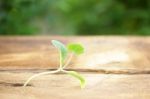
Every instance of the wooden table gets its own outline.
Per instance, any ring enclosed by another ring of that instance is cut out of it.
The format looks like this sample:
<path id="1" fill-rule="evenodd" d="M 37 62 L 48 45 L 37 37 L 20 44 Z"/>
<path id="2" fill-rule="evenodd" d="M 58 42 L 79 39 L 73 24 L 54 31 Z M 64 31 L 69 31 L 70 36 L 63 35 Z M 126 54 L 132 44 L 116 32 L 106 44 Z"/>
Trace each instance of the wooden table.
<path id="1" fill-rule="evenodd" d="M 0 99 L 150 99 L 150 37 L 137 37 L 105 36 L 97 36 L 89 37 L 91 36 L 81 37 L 70 37 L 53 36 L 49 37 L 0 37 Z M 30 82 L 30 86 L 23 88 L 22 85 L 27 79 L 29 77 L 34 74 L 39 72 L 52 70 L 57 69 L 59 63 L 57 50 L 52 46 L 50 42 L 53 38 L 61 41 L 66 44 L 70 42 L 75 42 L 82 43 L 86 49 L 85 53 L 78 57 L 75 56 L 70 64 L 66 69 L 70 70 L 74 70 L 79 72 L 84 75 L 87 81 L 87 85 L 84 89 L 80 89 L 78 80 L 64 74 L 57 74 L 47 75 L 40 77 L 36 78 Z"/>

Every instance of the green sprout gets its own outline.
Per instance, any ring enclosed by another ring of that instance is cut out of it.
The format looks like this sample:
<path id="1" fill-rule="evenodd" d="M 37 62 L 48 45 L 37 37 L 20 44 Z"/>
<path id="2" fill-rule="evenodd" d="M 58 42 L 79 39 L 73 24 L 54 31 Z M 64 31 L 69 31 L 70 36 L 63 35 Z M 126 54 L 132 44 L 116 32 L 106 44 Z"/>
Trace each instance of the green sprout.
<path id="1" fill-rule="evenodd" d="M 36 77 L 43 75 L 56 73 L 61 72 L 68 74 L 74 77 L 80 81 L 80 87 L 83 88 L 85 87 L 85 82 L 86 84 L 85 78 L 77 72 L 76 71 L 72 71 L 64 70 L 65 67 L 69 65 L 70 62 L 73 57 L 73 55 L 79 55 L 83 53 L 84 53 L 84 49 L 82 45 L 74 43 L 68 44 L 67 47 L 62 43 L 61 42 L 56 40 L 53 40 L 51 41 L 54 46 L 59 50 L 59 55 L 60 59 L 59 57 L 60 63 L 59 68 L 57 70 L 44 72 L 40 73 L 34 75 L 29 78 L 28 79 L 24 84 L 23 86 L 25 86 L 23 87 L 27 86 L 30 81 Z M 71 53 L 69 57 L 68 59 L 68 53 Z"/>

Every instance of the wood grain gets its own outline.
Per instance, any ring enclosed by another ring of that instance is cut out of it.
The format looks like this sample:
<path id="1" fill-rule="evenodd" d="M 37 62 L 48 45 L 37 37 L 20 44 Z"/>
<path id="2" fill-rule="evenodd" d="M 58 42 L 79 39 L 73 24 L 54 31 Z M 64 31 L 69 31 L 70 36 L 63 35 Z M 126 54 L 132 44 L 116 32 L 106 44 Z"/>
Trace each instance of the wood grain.
<path id="1" fill-rule="evenodd" d="M 150 37 L 134 37 L 125 36 L 127 37 L 115 36 L 80 36 L 64 37 L 60 36 L 42 37 L 37 36 L 33 37 L 25 37 L 0 37 L 0 99 L 61 99 L 97 99 L 150 99 L 150 41 Z M 80 89 L 79 82 L 75 79 L 64 74 L 59 74 L 47 75 L 40 77 L 35 78 L 26 88 L 22 87 L 23 83 L 27 80 L 27 78 L 36 73 L 46 71 L 57 69 L 58 65 L 59 65 L 58 52 L 56 48 L 52 46 L 50 42 L 53 39 L 59 40 L 66 44 L 72 42 L 77 42 L 83 44 L 86 50 L 84 54 L 78 57 L 74 56 L 72 61 L 66 69 L 69 70 L 75 70 L 79 72 L 84 75 L 87 80 L 87 84 L 85 89 Z"/>
<path id="2" fill-rule="evenodd" d="M 52 99 L 80 99 L 149 99 L 150 97 L 150 75 L 123 75 L 103 74 L 82 74 L 86 77 L 87 81 L 87 84 L 85 88 L 86 89 L 80 89 L 79 84 L 79 82 L 75 79 L 66 75 L 62 74 L 46 75 L 42 77 L 39 77 L 30 82 L 31 86 L 28 86 L 24 88 L 20 86 L 27 78 L 34 74 L 35 73 L 10 73 L 6 72 L 8 73 L 0 73 L 0 95 L 1 99 Z"/>
<path id="3" fill-rule="evenodd" d="M 57 49 L 53 47 L 50 43 L 52 39 L 56 39 L 61 41 L 66 44 L 70 42 L 78 42 L 83 44 L 85 48 L 86 49 L 84 54 L 78 57 L 74 57 L 74 58 L 72 62 L 68 68 L 93 69 L 137 69 L 142 70 L 140 69 L 149 70 L 150 68 L 150 38 L 148 37 L 59 37 L 55 36 L 57 37 L 0 37 L 0 68 L 7 68 L 11 69 L 16 67 L 17 68 L 28 69 L 39 68 L 52 69 L 57 68 L 58 64 L 58 54 Z"/>

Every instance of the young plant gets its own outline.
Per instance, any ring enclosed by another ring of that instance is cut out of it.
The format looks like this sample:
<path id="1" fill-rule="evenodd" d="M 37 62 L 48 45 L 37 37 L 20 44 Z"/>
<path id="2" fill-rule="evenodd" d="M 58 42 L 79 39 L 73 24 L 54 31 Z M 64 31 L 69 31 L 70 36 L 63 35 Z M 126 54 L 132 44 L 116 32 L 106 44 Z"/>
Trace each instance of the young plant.
<path id="1" fill-rule="evenodd" d="M 84 47 L 83 49 L 82 45 L 74 43 L 70 44 L 67 45 L 67 47 L 62 43 L 56 40 L 53 40 L 51 41 L 54 46 L 59 50 L 59 58 L 60 62 L 59 60 L 60 63 L 59 68 L 57 70 L 44 72 L 40 73 L 34 75 L 29 78 L 28 79 L 24 84 L 23 86 L 25 87 L 33 78 L 43 75 L 47 74 L 51 74 L 61 72 L 68 74 L 74 77 L 80 81 L 80 87 L 83 88 L 85 87 L 85 82 L 86 84 L 85 78 L 77 72 L 76 71 L 72 71 L 64 70 L 65 67 L 68 66 L 74 54 L 75 55 L 79 55 L 83 53 L 84 53 Z M 69 52 L 70 53 L 71 53 L 69 58 L 65 63 L 65 60 L 69 57 L 67 57 Z"/>

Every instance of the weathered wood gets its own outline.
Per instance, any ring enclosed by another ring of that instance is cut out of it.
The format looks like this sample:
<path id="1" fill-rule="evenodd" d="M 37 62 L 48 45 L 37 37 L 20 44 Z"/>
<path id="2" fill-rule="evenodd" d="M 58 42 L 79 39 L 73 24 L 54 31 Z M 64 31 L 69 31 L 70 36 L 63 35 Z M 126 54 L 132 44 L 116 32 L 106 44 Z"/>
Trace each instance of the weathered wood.
<path id="1" fill-rule="evenodd" d="M 66 75 L 62 74 L 54 75 L 47 75 L 40 77 L 37 78 L 32 81 L 31 82 L 31 86 L 26 87 L 24 88 L 20 86 L 27 78 L 34 74 L 35 73 L 13 73 L 5 72 L 1 73 L 0 74 L 0 95 L 1 99 L 10 99 L 8 98 L 15 99 L 71 99 L 121 99 L 149 99 L 150 97 L 150 75 L 122 75 L 102 74 L 82 74 L 86 77 L 87 81 L 87 85 L 84 89 L 80 89 L 79 84 L 79 82 L 75 79 Z"/>
<path id="2" fill-rule="evenodd" d="M 119 99 L 150 99 L 150 43 L 150 37 L 128 37 L 112 36 L 104 37 L 106 36 L 92 37 L 69 37 L 54 36 L 50 37 L 0 37 L 0 99 L 56 99 Z M 78 42 L 83 44 L 86 50 L 84 54 L 78 57 L 74 57 L 72 63 L 66 68 L 69 70 L 75 70 L 82 73 L 86 77 L 87 81 L 87 85 L 85 89 L 80 89 L 79 82 L 75 79 L 67 75 L 61 74 L 46 75 L 44 76 L 35 78 L 28 86 L 24 88 L 22 87 L 23 83 L 27 80 L 27 78 L 36 73 L 39 72 L 56 69 L 59 63 L 58 58 L 58 53 L 56 49 L 50 43 L 51 39 L 56 39 L 61 41 L 66 44 L 70 42 Z"/>
<path id="3" fill-rule="evenodd" d="M 68 68 L 83 69 L 114 69 L 120 70 L 124 69 L 149 70 L 150 68 L 150 37 L 0 37 L 0 68 L 11 69 L 17 67 L 15 68 L 26 69 L 41 68 L 52 69 L 57 68 L 58 64 L 58 54 L 57 49 L 52 46 L 50 42 L 52 39 L 56 39 L 61 41 L 65 43 L 65 44 L 71 42 L 77 42 L 81 43 L 86 47 L 85 54 L 84 54 L 78 57 L 74 57 L 74 59 Z"/>

